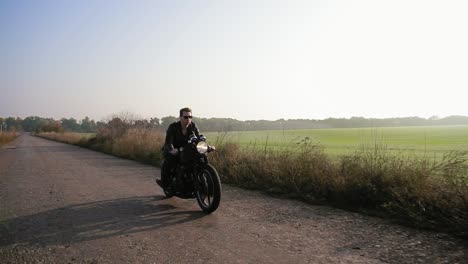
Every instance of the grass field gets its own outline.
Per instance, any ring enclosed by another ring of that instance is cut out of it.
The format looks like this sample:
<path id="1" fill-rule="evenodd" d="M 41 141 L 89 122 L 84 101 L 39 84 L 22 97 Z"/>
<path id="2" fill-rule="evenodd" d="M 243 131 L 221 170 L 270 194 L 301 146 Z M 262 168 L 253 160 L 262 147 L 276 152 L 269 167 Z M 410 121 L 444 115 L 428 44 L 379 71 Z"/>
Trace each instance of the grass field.
<path id="1" fill-rule="evenodd" d="M 464 150 L 468 151 L 468 126 L 430 126 L 425 127 L 404 127 L 382 128 L 360 128 L 338 129 L 279 130 L 269 131 L 249 131 L 221 133 L 205 133 L 212 143 L 221 140 L 240 144 L 241 148 L 275 149 L 294 148 L 306 138 L 312 144 L 317 144 L 323 146 L 327 154 L 336 155 L 347 154 L 363 147 L 371 147 L 376 144 L 386 147 L 388 151 L 401 152 L 408 154 L 413 153 L 417 155 L 434 155 L 438 156 L 445 152 L 452 150 Z"/>

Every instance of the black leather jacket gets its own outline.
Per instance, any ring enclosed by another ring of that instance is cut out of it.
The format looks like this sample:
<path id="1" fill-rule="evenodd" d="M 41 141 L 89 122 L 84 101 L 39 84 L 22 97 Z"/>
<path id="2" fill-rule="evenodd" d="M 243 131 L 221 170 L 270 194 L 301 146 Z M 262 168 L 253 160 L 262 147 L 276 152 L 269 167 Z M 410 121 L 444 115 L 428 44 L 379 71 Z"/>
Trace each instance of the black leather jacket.
<path id="1" fill-rule="evenodd" d="M 191 135 L 194 134 L 198 137 L 199 137 L 200 133 L 198 128 L 195 123 L 191 122 L 187 129 L 187 134 L 185 135 L 182 134 L 182 129 L 180 120 L 171 124 L 168 128 L 166 132 L 165 144 L 163 149 L 164 153 L 165 154 L 166 154 L 171 150 L 175 148 L 177 149 L 186 145 Z"/>

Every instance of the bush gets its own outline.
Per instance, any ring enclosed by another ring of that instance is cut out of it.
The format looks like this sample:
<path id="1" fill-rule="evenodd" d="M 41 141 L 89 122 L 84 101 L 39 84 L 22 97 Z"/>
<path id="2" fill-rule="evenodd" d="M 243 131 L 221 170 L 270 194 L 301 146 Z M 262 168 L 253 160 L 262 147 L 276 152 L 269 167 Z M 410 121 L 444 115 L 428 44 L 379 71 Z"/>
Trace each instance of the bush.
<path id="1" fill-rule="evenodd" d="M 468 229 L 468 160 L 467 152 L 449 152 L 442 161 L 392 154 L 381 143 L 370 147 L 364 147 L 352 154 L 343 156 L 338 160 L 334 160 L 325 154 L 321 147 L 306 140 L 296 150 L 270 151 L 259 151 L 255 146 L 241 151 L 237 144 L 219 142 L 218 151 L 211 159 L 223 177 L 223 181 L 246 187 L 299 198 L 316 203 L 328 203 L 340 207 L 399 219 L 407 224 L 455 232 L 464 236 Z"/>
<path id="2" fill-rule="evenodd" d="M 4 131 L 0 132 L 0 146 L 5 144 L 14 140 L 18 135 L 17 133 L 13 131 L 14 132 L 2 132 Z"/>

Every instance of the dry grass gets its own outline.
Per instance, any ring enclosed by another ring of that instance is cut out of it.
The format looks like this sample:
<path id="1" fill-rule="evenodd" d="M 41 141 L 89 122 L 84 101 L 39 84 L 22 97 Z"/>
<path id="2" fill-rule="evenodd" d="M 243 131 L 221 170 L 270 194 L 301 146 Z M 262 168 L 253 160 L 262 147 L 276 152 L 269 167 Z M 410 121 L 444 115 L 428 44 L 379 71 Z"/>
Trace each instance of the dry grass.
<path id="1" fill-rule="evenodd" d="M 429 159 L 412 156 L 396 155 L 387 150 L 385 145 L 377 144 L 365 147 L 352 154 L 343 156 L 339 160 L 329 158 L 320 146 L 312 145 L 306 139 L 295 151 L 259 151 L 252 147 L 250 151 L 240 151 L 238 145 L 230 143 L 221 144 L 217 147 L 219 151 L 213 156 L 212 161 L 223 176 L 224 181 L 241 186 L 299 198 L 314 203 L 326 203 L 340 207 L 383 216 L 389 216 L 411 225 L 454 232 L 464 236 L 468 235 L 468 156 L 466 152 L 448 152 L 442 160 Z"/>
<path id="2" fill-rule="evenodd" d="M 324 153 L 323 149 L 317 146 L 305 145 L 299 148 L 295 151 L 275 151 L 257 152 L 253 146 L 250 150 L 244 151 L 240 151 L 238 145 L 230 143 L 218 146 L 218 152 L 212 157 L 212 161 L 224 177 L 224 181 L 245 187 L 265 190 L 276 193 L 287 194 L 291 196 L 307 198 L 314 197 L 318 200 L 324 200 L 328 195 L 330 189 L 334 188 L 337 172 L 336 167 L 332 160 Z"/>
<path id="3" fill-rule="evenodd" d="M 257 189 L 301 199 L 315 203 L 325 203 L 340 207 L 394 218 L 411 225 L 453 232 L 464 236 L 468 235 L 468 156 L 466 152 L 448 152 L 442 160 L 400 155 L 387 150 L 384 144 L 376 144 L 363 147 L 354 153 L 337 158 L 332 158 L 326 154 L 321 146 L 312 144 L 307 137 L 293 150 L 279 151 L 270 150 L 266 147 L 262 152 L 255 146 L 241 150 L 237 144 L 224 142 L 221 136 L 214 144 L 218 151 L 211 156 L 211 161 L 221 174 L 223 182 L 229 183 L 248 188 Z M 110 122 L 108 126 L 100 129 L 97 135 L 85 140 L 76 135 L 64 136 L 53 135 L 54 139 L 80 145 L 124 157 L 159 166 L 161 159 L 161 150 L 165 135 L 162 131 L 128 126 L 120 122 Z"/>
<path id="4" fill-rule="evenodd" d="M 68 133 L 47 132 L 42 132 L 44 133 L 35 134 L 38 136 L 49 139 L 61 142 L 68 143 L 66 144 L 80 145 L 80 143 L 84 143 L 88 141 L 89 139 L 93 137 L 93 134 L 80 133 L 66 132 Z"/>
<path id="5" fill-rule="evenodd" d="M 160 149 L 164 143 L 164 139 L 165 135 L 160 131 L 156 130 L 139 128 L 129 128 L 123 135 L 112 140 L 108 141 L 108 149 L 111 149 L 111 153 L 118 156 L 132 159 L 155 165 L 159 165 L 162 158 Z"/>
<path id="6" fill-rule="evenodd" d="M 124 129 L 120 128 L 118 132 L 112 131 L 109 134 L 107 130 L 101 130 L 101 133 L 96 134 L 70 133 L 59 133 L 51 132 L 36 134 L 39 136 L 57 141 L 89 148 L 104 152 L 121 157 L 141 161 L 145 163 L 151 164 L 159 166 L 162 159 L 160 150 L 164 142 L 165 135 L 160 130 L 137 128 L 128 128 Z"/>
<path id="7" fill-rule="evenodd" d="M 14 140 L 18 135 L 18 133 L 14 132 L 0 132 L 0 146 L 10 142 Z"/>

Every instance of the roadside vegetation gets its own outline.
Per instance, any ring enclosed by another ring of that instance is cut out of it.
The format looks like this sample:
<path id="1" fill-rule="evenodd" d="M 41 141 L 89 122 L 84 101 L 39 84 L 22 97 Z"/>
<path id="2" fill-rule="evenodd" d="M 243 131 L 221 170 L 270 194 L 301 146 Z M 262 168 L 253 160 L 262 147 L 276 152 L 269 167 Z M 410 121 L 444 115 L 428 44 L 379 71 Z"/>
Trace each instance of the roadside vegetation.
<path id="1" fill-rule="evenodd" d="M 265 190 L 269 192 L 296 198 L 315 203 L 330 204 L 339 207 L 395 219 L 413 226 L 454 232 L 463 236 L 468 236 L 468 152 L 458 151 L 449 151 L 440 159 L 398 155 L 389 151 L 386 146 L 379 143 L 362 147 L 351 154 L 343 155 L 336 159 L 325 153 L 323 147 L 311 143 L 305 138 L 297 149 L 259 152 L 255 149 L 241 151 L 238 144 L 228 143 L 218 145 L 219 153 L 212 158 L 225 182 L 248 188 Z"/>
<path id="2" fill-rule="evenodd" d="M 155 129 L 150 123 L 140 122 L 135 122 L 132 117 L 124 116 L 114 117 L 106 123 L 102 123 L 97 129 L 97 133 L 80 133 L 56 131 L 36 133 L 36 135 L 42 137 L 66 143 L 88 148 L 121 157 L 140 161 L 149 164 L 159 166 L 162 159 L 160 150 L 164 142 L 165 135 L 161 129 Z"/>
<path id="3" fill-rule="evenodd" d="M 0 134 L 0 146 L 1 146 L 14 140 L 18 135 L 19 134 L 14 131 L 10 131 L 8 132 L 1 131 Z"/>
<path id="4" fill-rule="evenodd" d="M 268 139 L 260 148 L 257 144 L 243 145 L 228 140 L 220 134 L 210 143 L 216 146 L 218 151 L 212 154 L 211 160 L 220 173 L 224 182 L 247 188 L 261 190 L 271 193 L 299 199 L 312 203 L 327 204 L 342 208 L 395 219 L 407 225 L 444 231 L 467 237 L 468 233 L 468 152 L 460 149 L 445 151 L 439 159 L 429 155 L 412 155 L 404 152 L 398 153 L 391 149 L 382 141 L 374 140 L 368 144 L 363 144 L 348 153 L 336 156 L 332 156 L 326 153 L 324 146 L 309 137 L 298 138 L 293 147 L 280 150 L 268 147 Z M 150 125 L 136 122 L 128 118 L 114 117 L 103 125 L 98 127 L 96 134 L 42 133 L 40 136 L 77 145 L 158 166 L 162 159 L 160 150 L 164 141 L 164 130 L 150 127 Z"/>
<path id="5" fill-rule="evenodd" d="M 36 134 L 38 136 L 57 141 L 69 144 L 78 145 L 85 145 L 90 139 L 95 137 L 95 133 L 84 133 L 68 132 L 64 133 L 63 131 L 61 132 L 44 132 Z"/>

